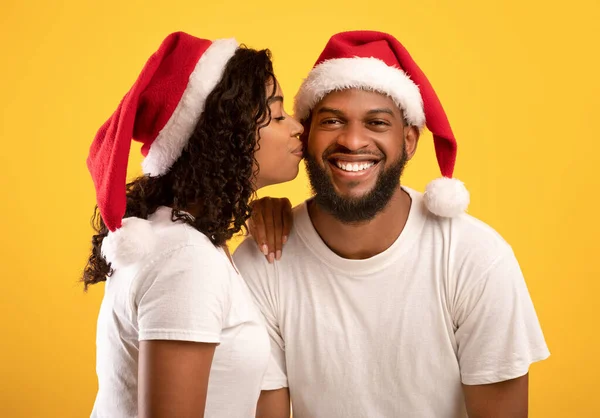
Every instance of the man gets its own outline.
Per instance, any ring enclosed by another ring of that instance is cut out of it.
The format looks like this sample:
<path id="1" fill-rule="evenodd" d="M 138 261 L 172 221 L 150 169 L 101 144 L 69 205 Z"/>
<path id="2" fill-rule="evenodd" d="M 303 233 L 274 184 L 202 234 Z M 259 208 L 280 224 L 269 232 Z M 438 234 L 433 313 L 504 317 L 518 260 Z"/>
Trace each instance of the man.
<path id="1" fill-rule="evenodd" d="M 390 35 L 376 32 L 345 32 L 332 37 L 296 97 L 295 113 L 305 125 L 306 165 L 315 196 L 294 209 L 294 224 L 280 261 L 268 263 L 253 240 L 245 240 L 233 256 L 265 318 L 272 342 L 272 360 L 265 376 L 258 417 L 288 417 L 290 395 L 295 418 L 412 417 L 421 418 L 527 417 L 529 365 L 549 355 L 522 273 L 510 246 L 490 227 L 463 213 L 468 203 L 468 193 L 460 181 L 452 178 L 457 144 L 442 107 L 430 83 L 402 45 Z M 442 177 L 429 184 L 424 195 L 399 184 L 402 171 L 415 152 L 424 123 L 433 134 Z"/>

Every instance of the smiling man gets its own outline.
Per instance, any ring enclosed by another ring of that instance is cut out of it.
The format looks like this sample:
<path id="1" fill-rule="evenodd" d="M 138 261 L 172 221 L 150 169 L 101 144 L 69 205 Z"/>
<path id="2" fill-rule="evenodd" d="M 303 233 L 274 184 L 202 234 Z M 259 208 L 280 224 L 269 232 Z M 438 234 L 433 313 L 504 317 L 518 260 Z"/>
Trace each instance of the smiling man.
<path id="1" fill-rule="evenodd" d="M 416 149 L 419 133 L 416 128 L 405 123 L 402 111 L 394 103 L 392 99 L 379 93 L 355 89 L 347 89 L 330 93 L 315 107 L 312 119 L 309 123 L 312 135 L 308 151 L 305 156 L 311 184 L 315 193 L 315 207 L 317 211 L 322 210 L 344 224 L 368 221 L 376 217 L 388 204 L 395 195 L 401 198 L 404 193 L 398 186 L 401 174 L 406 163 Z M 397 140 L 405 137 L 404 141 Z"/>
<path id="2" fill-rule="evenodd" d="M 413 417 L 418 418 L 521 418 L 527 416 L 529 366 L 550 355 L 513 249 L 489 226 L 464 213 L 468 203 L 468 193 L 461 182 L 452 178 L 456 154 L 456 142 L 442 106 L 430 83 L 402 45 L 390 35 L 377 32 L 345 32 L 332 37 L 296 97 L 296 115 L 305 123 L 305 159 L 314 197 L 294 209 L 294 225 L 280 261 L 268 263 L 252 238 L 247 240 L 235 251 L 235 260 L 263 314 L 271 337 L 272 357 L 258 409 L 258 417 L 288 417 L 290 395 L 295 418 Z M 442 177 L 429 184 L 424 195 L 399 183 L 404 168 L 415 152 L 424 125 L 432 132 Z"/>

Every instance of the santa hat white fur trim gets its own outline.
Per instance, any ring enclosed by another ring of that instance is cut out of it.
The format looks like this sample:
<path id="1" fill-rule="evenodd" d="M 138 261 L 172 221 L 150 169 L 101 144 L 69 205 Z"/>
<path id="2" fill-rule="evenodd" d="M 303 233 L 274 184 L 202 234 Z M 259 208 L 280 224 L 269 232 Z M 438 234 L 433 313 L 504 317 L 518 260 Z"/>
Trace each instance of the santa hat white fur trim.
<path id="1" fill-rule="evenodd" d="M 459 215 L 465 212 L 470 202 L 470 195 L 464 184 L 460 180 L 452 178 L 443 177 L 431 181 L 426 187 L 424 195 L 424 201 L 428 210 L 437 216 L 451 218 Z"/>
<path id="2" fill-rule="evenodd" d="M 365 58 L 355 57 L 326 60 L 314 68 L 302 84 L 295 98 L 294 114 L 301 122 L 307 119 L 313 107 L 329 93 L 333 91 L 355 88 L 378 92 L 388 95 L 401 108 L 408 123 L 421 129 L 425 123 L 425 116 L 423 108 L 423 101 L 418 87 L 402 69 L 389 66 L 377 58 Z"/>
<path id="3" fill-rule="evenodd" d="M 234 38 L 215 40 L 200 58 L 194 70 L 190 76 L 187 86 L 175 110 L 166 124 L 152 144 L 148 153 L 142 164 L 144 174 L 151 176 L 158 176 L 166 173 L 180 156 L 187 143 L 200 116 L 203 111 L 206 98 L 219 82 L 226 64 L 238 48 L 238 43 Z"/>
<path id="4" fill-rule="evenodd" d="M 109 232 L 102 242 L 101 252 L 107 262 L 111 263 L 111 267 L 116 269 L 124 267 L 142 259 L 151 254 L 155 247 L 157 239 L 149 221 L 140 218 L 132 217 L 123 219 L 121 228 L 114 231 Z"/>

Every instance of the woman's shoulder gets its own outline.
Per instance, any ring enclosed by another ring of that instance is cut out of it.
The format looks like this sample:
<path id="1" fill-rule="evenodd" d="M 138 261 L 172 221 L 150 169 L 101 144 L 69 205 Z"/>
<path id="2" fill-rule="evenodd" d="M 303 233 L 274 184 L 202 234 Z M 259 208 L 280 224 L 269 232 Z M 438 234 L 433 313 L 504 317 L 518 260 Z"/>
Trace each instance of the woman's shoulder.
<path id="1" fill-rule="evenodd" d="M 206 263 L 219 264 L 222 260 L 221 250 L 216 247 L 208 237 L 183 221 L 173 220 L 171 208 L 161 207 L 146 219 L 136 218 L 127 218 L 123 220 L 123 227 L 106 237 L 102 245 L 102 254 L 115 270 L 133 267 L 135 271 L 148 264 L 163 263 L 167 259 L 193 259 L 198 257 Z"/>
<path id="2" fill-rule="evenodd" d="M 165 208 L 152 215 L 148 218 L 152 231 L 151 236 L 147 238 L 155 243 L 149 246 L 151 250 L 140 264 L 138 275 L 153 280 L 161 277 L 184 282 L 186 277 L 192 280 L 210 281 L 213 277 L 219 282 L 223 282 L 223 278 L 229 274 L 226 257 L 221 250 L 214 245 L 206 235 L 184 222 L 176 220 L 172 220 L 170 208 Z"/>
<path id="3" fill-rule="evenodd" d="M 184 222 L 172 219 L 172 209 L 165 207 L 160 207 L 148 219 L 152 228 L 153 236 L 149 239 L 154 239 L 156 244 L 153 253 L 158 254 L 175 250 L 178 248 L 193 247 L 197 250 L 218 253 L 218 250 L 206 235 Z"/>

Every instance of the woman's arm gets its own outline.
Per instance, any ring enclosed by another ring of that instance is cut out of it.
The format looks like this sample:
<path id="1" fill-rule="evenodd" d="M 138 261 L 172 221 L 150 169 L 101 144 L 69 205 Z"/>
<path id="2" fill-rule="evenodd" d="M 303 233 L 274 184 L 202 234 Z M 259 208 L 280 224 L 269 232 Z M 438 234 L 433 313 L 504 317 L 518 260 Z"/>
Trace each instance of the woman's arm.
<path id="1" fill-rule="evenodd" d="M 290 411 L 291 413 L 289 392 L 288 388 L 283 388 L 275 390 L 262 391 L 257 405 L 256 418 L 290 418 Z"/>
<path id="2" fill-rule="evenodd" d="M 138 418 L 203 418 L 205 408 L 210 370 L 216 344 L 179 341 L 150 340 L 140 342 L 138 382 Z"/>

